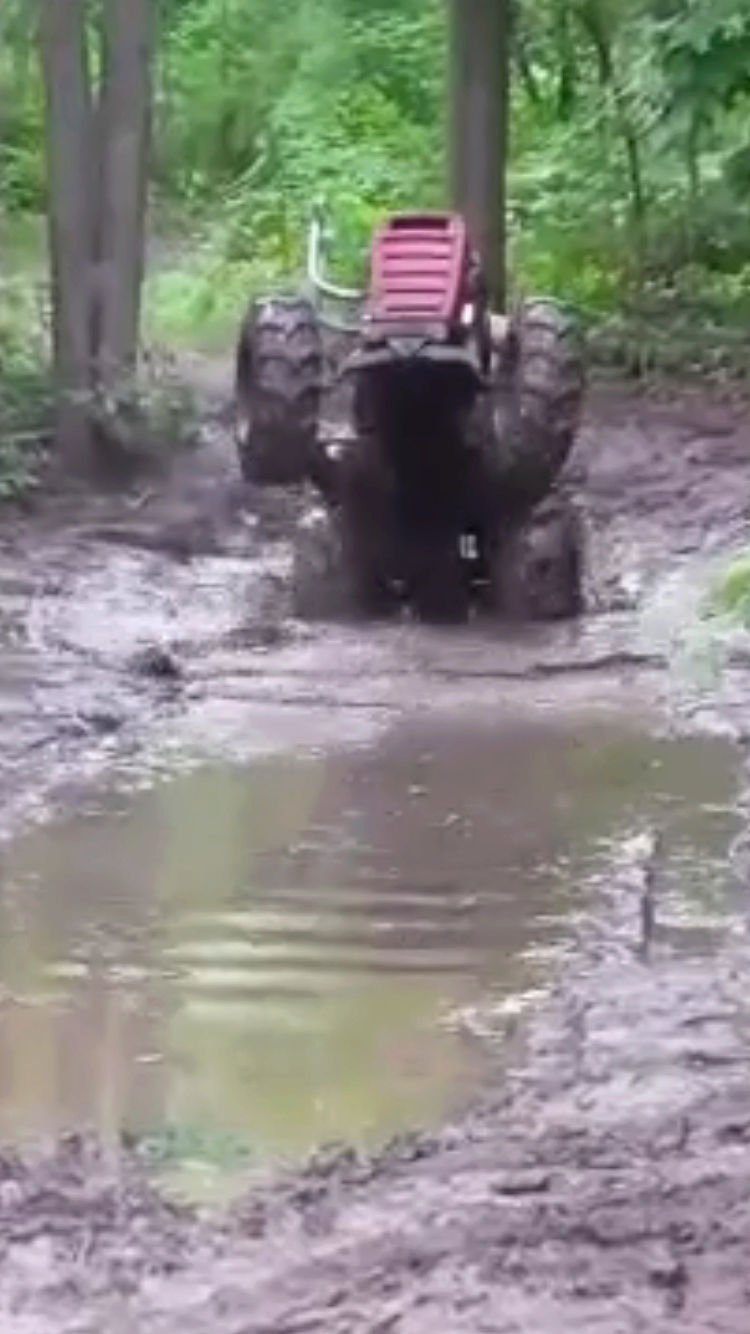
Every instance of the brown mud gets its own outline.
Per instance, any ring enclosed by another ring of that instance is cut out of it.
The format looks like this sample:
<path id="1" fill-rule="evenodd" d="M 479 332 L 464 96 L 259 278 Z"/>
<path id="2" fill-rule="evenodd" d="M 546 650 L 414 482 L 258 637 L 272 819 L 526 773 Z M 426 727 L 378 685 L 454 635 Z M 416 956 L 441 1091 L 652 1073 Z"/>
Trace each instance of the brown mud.
<path id="1" fill-rule="evenodd" d="M 317 1155 L 307 1167 L 275 1175 L 224 1211 L 205 1212 L 170 1204 L 156 1190 L 134 1151 L 72 1135 L 57 1146 L 0 1158 L 0 1327 L 5 1334 L 258 1334 L 262 1331 L 598 1331 L 745 1331 L 750 1323 L 748 1051 L 750 983 L 740 839 L 732 904 L 699 947 L 683 947 L 663 925 L 668 914 L 632 846 L 612 851 L 573 927 L 574 945 L 555 961 L 555 987 L 510 1038 L 499 1020 L 497 1085 L 470 1111 L 434 1134 L 406 1134 L 373 1159 L 351 1151 Z M 746 400 L 688 389 L 650 397 L 606 385 L 596 389 L 569 482 L 581 498 L 590 534 L 590 611 L 579 626 L 512 631 L 479 623 L 462 632 L 429 632 L 408 623 L 379 628 L 303 627 L 286 615 L 290 523 L 303 498 L 252 497 L 240 486 L 221 426 L 168 479 L 123 496 L 54 495 L 39 501 L 34 514 L 6 521 L 0 543 L 0 812 L 4 837 L 81 805 L 102 782 L 136 789 L 186 768 L 244 762 L 256 755 L 371 745 L 405 720 L 459 717 L 499 728 L 523 718 L 637 715 L 644 730 L 710 728 L 741 741 L 748 729 L 747 671 L 738 652 L 716 684 L 676 679 L 669 665 L 712 558 L 746 538 L 749 503 L 750 428 Z M 654 906 L 658 930 L 644 949 L 645 908 Z"/>

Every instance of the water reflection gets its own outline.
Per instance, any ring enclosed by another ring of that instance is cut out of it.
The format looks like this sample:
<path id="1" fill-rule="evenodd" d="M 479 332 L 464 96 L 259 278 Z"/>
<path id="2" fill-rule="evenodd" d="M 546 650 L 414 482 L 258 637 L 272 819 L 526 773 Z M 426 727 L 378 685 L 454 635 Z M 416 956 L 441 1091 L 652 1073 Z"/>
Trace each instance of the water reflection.
<path id="1" fill-rule="evenodd" d="M 455 1007 L 523 991 L 544 982 L 545 961 L 611 839 L 648 811 L 666 825 L 670 855 L 668 892 L 676 903 L 708 906 L 725 888 L 724 861 L 737 773 L 733 752 L 720 741 L 651 741 L 604 724 L 561 727 L 527 724 L 501 731 L 436 724 L 403 726 L 375 750 L 265 761 L 248 770 L 207 770 L 132 798 L 104 795 L 74 821 L 45 828 L 5 851 L 0 929 L 0 1131 L 5 1137 L 85 1122 L 114 1135 L 122 1126 L 159 1133 L 169 1126 L 178 1157 L 222 1167 L 232 1138 L 253 1152 L 298 1154 L 319 1141 L 344 1136 L 372 1143 L 405 1126 L 443 1116 L 481 1077 L 478 1049 L 439 1020 Z"/>

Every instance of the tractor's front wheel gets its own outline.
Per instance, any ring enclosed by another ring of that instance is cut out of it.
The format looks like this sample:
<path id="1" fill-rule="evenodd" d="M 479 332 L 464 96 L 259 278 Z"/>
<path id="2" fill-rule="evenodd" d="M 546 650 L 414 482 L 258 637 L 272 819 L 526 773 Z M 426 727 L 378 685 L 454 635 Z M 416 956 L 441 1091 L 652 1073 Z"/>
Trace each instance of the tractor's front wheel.
<path id="1" fill-rule="evenodd" d="M 316 449 L 323 368 L 323 352 L 320 330 L 312 304 L 304 299 L 261 299 L 252 306 L 241 327 L 236 356 L 237 448 L 244 480 L 260 485 L 287 485 L 303 482 L 309 475 Z"/>

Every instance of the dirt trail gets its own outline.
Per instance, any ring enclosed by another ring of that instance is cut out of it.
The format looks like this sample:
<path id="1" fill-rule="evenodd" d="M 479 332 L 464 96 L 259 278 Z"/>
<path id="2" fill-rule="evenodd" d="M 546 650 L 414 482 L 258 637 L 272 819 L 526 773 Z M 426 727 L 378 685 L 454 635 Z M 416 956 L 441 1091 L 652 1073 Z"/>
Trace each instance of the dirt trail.
<path id="1" fill-rule="evenodd" d="M 710 965 L 658 945 L 651 959 L 638 956 L 642 886 L 627 855 L 602 887 L 602 906 L 551 999 L 519 1037 L 501 1095 L 434 1139 L 410 1138 L 371 1163 L 343 1153 L 268 1185 L 227 1215 L 204 1217 L 170 1207 L 156 1196 L 134 1162 L 71 1140 L 46 1158 L 0 1160 L 0 1324 L 5 1334 L 258 1334 L 262 1331 L 554 1331 L 745 1331 L 750 1321 L 748 1187 L 748 956 L 742 924 L 718 944 Z M 482 625 L 456 636 L 405 625 L 369 630 L 300 627 L 284 614 L 291 502 L 248 497 L 236 482 L 231 452 L 221 430 L 164 485 L 120 498 L 49 497 L 31 517 L 7 523 L 0 541 L 0 816 L 5 834 L 73 800 L 86 783 L 112 773 L 131 783 L 208 757 L 241 758 L 258 750 L 369 740 L 397 717 L 429 708 L 481 712 L 627 700 L 656 716 L 670 689 L 663 667 L 681 596 L 711 552 L 744 539 L 750 509 L 748 404 L 691 390 L 658 398 L 602 386 L 595 392 L 570 477 L 582 496 L 591 535 L 591 613 L 581 625 L 513 634 Z M 729 673 L 720 711 L 709 693 L 705 707 L 746 731 L 747 673 Z"/>

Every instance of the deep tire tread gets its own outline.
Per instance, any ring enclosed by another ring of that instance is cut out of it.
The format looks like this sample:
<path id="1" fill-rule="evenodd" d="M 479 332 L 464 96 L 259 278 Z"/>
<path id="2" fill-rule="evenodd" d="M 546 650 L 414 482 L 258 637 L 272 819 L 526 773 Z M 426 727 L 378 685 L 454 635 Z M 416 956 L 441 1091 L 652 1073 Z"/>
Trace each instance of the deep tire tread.
<path id="1" fill-rule="evenodd" d="M 313 306 L 304 299 L 289 298 L 258 301 L 249 310 L 241 330 L 236 361 L 236 394 L 241 422 L 238 450 L 244 479 L 258 484 L 277 485 L 299 483 L 308 476 L 317 440 L 319 407 L 322 388 L 323 359 L 321 335 Z"/>
<path id="2" fill-rule="evenodd" d="M 577 324 L 557 303 L 545 298 L 533 298 L 522 305 L 513 317 L 513 335 L 517 350 L 516 378 L 519 431 L 522 437 L 527 423 L 543 433 L 543 439 L 528 441 L 533 450 L 541 448 L 557 472 L 564 461 L 578 427 L 585 380 L 582 340 Z"/>

